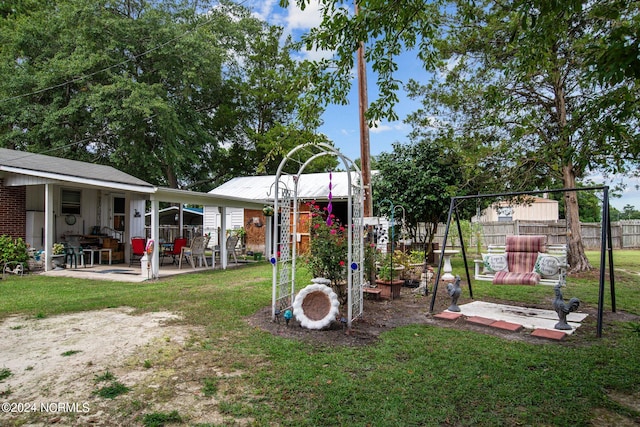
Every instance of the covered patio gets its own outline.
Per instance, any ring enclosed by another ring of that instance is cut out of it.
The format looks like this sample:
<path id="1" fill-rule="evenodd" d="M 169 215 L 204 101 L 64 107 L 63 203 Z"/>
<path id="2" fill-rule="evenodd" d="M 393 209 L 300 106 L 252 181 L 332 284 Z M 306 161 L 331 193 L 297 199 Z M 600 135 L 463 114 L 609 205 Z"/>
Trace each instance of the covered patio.
<path id="1" fill-rule="evenodd" d="M 268 200 L 251 200 L 235 196 L 224 196 L 155 186 L 111 167 L 39 154 L 0 148 L 0 200 L 6 207 L 0 232 L 15 238 L 22 237 L 34 250 L 43 250 L 43 268 L 46 273 L 53 269 L 52 260 L 54 244 L 86 241 L 90 239 L 99 242 L 88 249 L 99 251 L 97 264 L 105 263 L 105 256 L 112 260 L 111 270 L 127 269 L 131 260 L 131 242 L 133 237 L 143 237 L 154 243 L 154 250 L 150 256 L 149 278 L 161 277 L 160 269 L 170 271 L 174 268 L 160 263 L 160 247 L 163 242 L 160 233 L 160 203 L 165 202 L 179 207 L 180 229 L 182 229 L 182 207 L 186 205 L 212 207 L 220 210 L 221 215 L 220 234 L 209 245 L 219 247 L 219 264 L 208 268 L 227 268 L 228 257 L 225 243 L 226 219 L 226 209 L 233 208 L 262 209 Z M 149 231 L 145 231 L 145 216 L 149 213 Z M 183 270 L 194 270 L 189 264 Z"/>
<path id="2" fill-rule="evenodd" d="M 93 266 L 72 268 L 53 269 L 34 273 L 52 277 L 66 277 L 78 279 L 84 279 L 138 283 L 146 281 L 151 279 L 150 271 L 144 271 L 141 265 L 115 264 L 110 265 L 106 264 L 96 264 Z M 185 266 L 181 269 L 176 265 L 169 262 L 161 266 L 155 279 L 159 280 L 178 275 L 190 274 L 223 269 L 221 264 L 218 260 L 214 267 L 199 267 L 193 268 L 189 265 Z M 247 262 L 231 263 L 224 268 L 229 269 L 242 268 L 255 263 L 254 261 L 245 261 Z"/>

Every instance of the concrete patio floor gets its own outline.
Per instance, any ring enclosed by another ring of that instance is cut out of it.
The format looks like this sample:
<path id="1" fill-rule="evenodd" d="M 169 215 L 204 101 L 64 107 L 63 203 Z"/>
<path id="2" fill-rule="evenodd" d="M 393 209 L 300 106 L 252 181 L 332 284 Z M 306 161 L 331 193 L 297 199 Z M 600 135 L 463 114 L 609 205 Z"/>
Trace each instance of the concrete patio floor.
<path id="1" fill-rule="evenodd" d="M 135 264 L 131 266 L 127 263 L 115 263 L 110 265 L 106 264 L 74 268 L 64 268 L 38 273 L 42 275 L 53 277 L 68 277 L 82 279 L 88 279 L 127 282 L 143 282 L 147 280 L 153 280 L 147 271 L 142 271 L 141 266 Z M 177 265 L 167 262 L 160 266 L 158 279 L 162 279 L 168 277 L 181 274 L 185 274 L 208 271 L 212 270 L 211 264 L 209 267 L 200 267 L 192 268 L 190 264 L 183 264 L 180 270 Z M 238 268 L 255 262 L 246 262 L 229 263 L 227 267 L 229 269 Z M 215 265 L 215 270 L 221 270 L 221 265 L 218 260 Z"/>

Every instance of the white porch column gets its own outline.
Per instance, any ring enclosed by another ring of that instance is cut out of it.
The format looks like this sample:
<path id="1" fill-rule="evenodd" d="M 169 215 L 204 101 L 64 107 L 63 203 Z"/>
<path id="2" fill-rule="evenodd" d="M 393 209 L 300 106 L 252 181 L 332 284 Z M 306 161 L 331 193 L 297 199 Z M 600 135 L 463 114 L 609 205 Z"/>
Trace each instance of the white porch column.
<path id="1" fill-rule="evenodd" d="M 131 245 L 131 239 L 133 236 L 131 228 L 132 224 L 131 206 L 130 199 L 131 195 L 126 193 L 125 198 L 125 212 L 128 214 L 125 218 L 125 225 L 123 233 L 122 241 L 124 248 L 124 263 L 131 259 L 132 248 Z"/>
<path id="2" fill-rule="evenodd" d="M 179 203 L 179 215 L 178 228 L 179 226 L 178 236 L 193 238 L 193 236 L 186 236 L 184 232 L 184 222 L 183 207 L 183 203 Z"/>
<path id="3" fill-rule="evenodd" d="M 54 185 L 46 183 L 45 186 L 45 235 L 44 247 L 46 255 L 45 260 L 44 270 L 47 271 L 51 270 L 53 246 L 55 242 L 54 228 L 54 200 L 53 196 L 54 190 Z"/>
<path id="4" fill-rule="evenodd" d="M 203 233 L 205 234 L 210 233 L 211 239 L 209 242 L 212 251 L 211 262 L 211 269 L 215 271 L 216 253 L 216 246 L 221 257 L 221 249 L 220 232 L 219 234 L 215 225 L 217 222 L 216 216 L 219 215 L 219 207 L 204 206 L 203 211 Z M 215 212 L 213 216 L 213 221 L 214 227 L 210 227 L 209 221 L 212 219 L 208 216 Z"/>
<path id="5" fill-rule="evenodd" d="M 151 203 L 150 237 L 154 242 L 155 245 L 153 255 L 151 259 L 151 266 L 152 276 L 155 280 L 159 275 L 159 253 L 160 249 L 159 234 L 159 201 L 152 198 Z"/>
<path id="6" fill-rule="evenodd" d="M 227 224 L 227 207 L 223 205 L 220 209 L 221 215 L 221 220 L 220 241 L 220 260 L 222 269 L 226 269 L 227 267 L 228 260 L 226 242 L 227 238 L 226 234 Z"/>

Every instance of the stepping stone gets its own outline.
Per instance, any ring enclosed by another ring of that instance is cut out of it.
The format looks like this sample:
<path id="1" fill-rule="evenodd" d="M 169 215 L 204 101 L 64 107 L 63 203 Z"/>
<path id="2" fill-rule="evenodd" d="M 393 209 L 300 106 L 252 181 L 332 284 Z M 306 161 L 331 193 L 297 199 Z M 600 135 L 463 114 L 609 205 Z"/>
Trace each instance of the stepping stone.
<path id="1" fill-rule="evenodd" d="M 540 329 L 535 329 L 531 334 L 531 336 L 553 340 L 560 341 L 566 337 L 566 333 L 558 330 Z"/>
<path id="2" fill-rule="evenodd" d="M 520 332 L 523 328 L 523 326 L 519 324 L 499 320 L 492 323 L 488 326 L 495 328 L 509 331 L 514 332 Z"/>
<path id="3" fill-rule="evenodd" d="M 447 311 L 434 315 L 435 318 L 446 320 L 456 320 L 461 317 L 462 317 L 462 313 L 456 313 L 452 312 Z"/>
<path id="4" fill-rule="evenodd" d="M 480 325 L 488 326 L 497 321 L 495 319 L 491 319 L 479 316 L 472 316 L 467 318 L 467 322 Z"/>

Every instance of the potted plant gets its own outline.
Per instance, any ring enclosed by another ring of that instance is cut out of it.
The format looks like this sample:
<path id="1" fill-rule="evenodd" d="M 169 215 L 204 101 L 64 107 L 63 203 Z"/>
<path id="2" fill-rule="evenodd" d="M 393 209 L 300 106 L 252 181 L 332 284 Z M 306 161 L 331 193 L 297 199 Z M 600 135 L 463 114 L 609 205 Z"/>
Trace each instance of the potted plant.
<path id="1" fill-rule="evenodd" d="M 52 251 L 53 249 L 53 255 L 63 255 L 65 251 L 65 247 L 63 243 L 55 243 L 53 246 Z"/>
<path id="2" fill-rule="evenodd" d="M 417 288 L 420 284 L 420 278 L 424 265 L 424 255 L 422 251 L 412 251 L 409 253 L 400 251 L 396 251 L 396 261 L 404 267 L 401 277 L 404 281 L 404 286 L 412 288 Z"/>
<path id="3" fill-rule="evenodd" d="M 377 272 L 376 286 L 382 290 L 380 297 L 384 299 L 390 299 L 399 298 L 402 285 L 404 284 L 404 280 L 400 278 L 404 268 L 397 254 L 395 256 L 390 253 L 378 253 L 378 261 L 376 262 Z"/>
<path id="4" fill-rule="evenodd" d="M 0 261 L 2 264 L 0 267 L 7 268 L 14 272 L 13 269 L 18 269 L 18 271 L 24 271 L 24 266 L 27 265 L 28 256 L 27 245 L 20 237 L 16 239 L 10 236 L 2 235 L 0 238 Z"/>
<path id="5" fill-rule="evenodd" d="M 54 243 L 52 250 L 52 255 L 51 260 L 53 269 L 61 269 L 64 263 L 65 249 L 65 245 L 62 243 Z"/>

